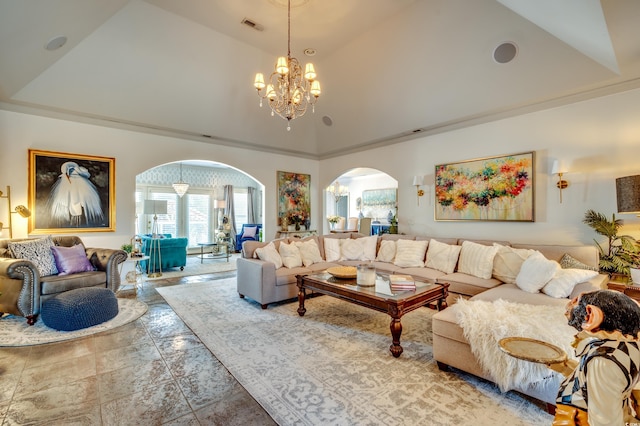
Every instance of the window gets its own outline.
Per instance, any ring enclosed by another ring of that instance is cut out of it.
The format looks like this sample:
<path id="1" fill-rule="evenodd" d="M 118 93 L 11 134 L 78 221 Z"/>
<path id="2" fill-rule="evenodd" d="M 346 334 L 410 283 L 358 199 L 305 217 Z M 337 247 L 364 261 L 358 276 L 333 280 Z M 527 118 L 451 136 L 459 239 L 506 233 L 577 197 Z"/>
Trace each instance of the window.
<path id="1" fill-rule="evenodd" d="M 187 224 L 188 230 L 189 246 L 194 246 L 198 243 L 212 241 L 212 219 L 210 212 L 211 196 L 207 194 L 203 194 L 189 193 L 182 198 L 187 198 L 188 209 L 187 207 Z"/>
<path id="2" fill-rule="evenodd" d="M 243 224 L 247 223 L 248 217 L 248 198 L 247 200 L 248 193 L 247 188 L 234 188 L 234 204 L 235 222 L 235 226 L 236 232 L 240 232 Z"/>

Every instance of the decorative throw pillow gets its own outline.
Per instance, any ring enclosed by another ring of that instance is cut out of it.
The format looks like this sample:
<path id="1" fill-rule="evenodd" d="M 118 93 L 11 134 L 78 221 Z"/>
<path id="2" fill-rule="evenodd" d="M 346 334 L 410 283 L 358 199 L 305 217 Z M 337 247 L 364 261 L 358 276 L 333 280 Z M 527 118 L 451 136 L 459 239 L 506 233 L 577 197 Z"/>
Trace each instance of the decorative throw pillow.
<path id="1" fill-rule="evenodd" d="M 429 242 L 426 260 L 426 266 L 446 273 L 450 273 L 454 272 L 458 257 L 462 247 L 458 245 L 451 245 L 444 243 L 442 243 L 432 238 Z"/>
<path id="2" fill-rule="evenodd" d="M 362 237 L 356 239 L 363 247 L 363 256 L 361 260 L 368 261 L 372 261 L 376 259 L 376 253 L 378 237 L 379 236 L 373 235 L 372 236 Z"/>
<path id="3" fill-rule="evenodd" d="M 388 262 L 393 263 L 396 253 L 396 242 L 392 240 L 382 240 L 378 252 L 376 259 L 378 261 L 384 262 Z"/>
<path id="4" fill-rule="evenodd" d="M 54 244 L 50 236 L 40 239 L 16 242 L 9 242 L 8 245 L 14 258 L 29 260 L 35 265 L 41 276 L 54 275 L 58 273 L 55 261 L 51 249 L 54 245 Z"/>
<path id="5" fill-rule="evenodd" d="M 341 260 L 340 239 L 334 238 L 324 238 L 323 242 L 324 246 L 325 254 L 325 260 L 328 262 L 335 262 Z"/>
<path id="6" fill-rule="evenodd" d="M 497 253 L 498 247 L 484 245 L 469 241 L 463 241 L 459 258 L 458 268 L 458 272 L 465 273 L 483 279 L 490 279 L 492 275 L 494 259 Z"/>
<path id="7" fill-rule="evenodd" d="M 565 253 L 560 261 L 560 266 L 565 269 L 581 269 L 594 271 L 598 271 L 598 268 L 590 266 L 576 259 L 567 253 Z"/>
<path id="8" fill-rule="evenodd" d="M 363 260 L 364 251 L 363 244 L 357 239 L 345 239 L 341 241 L 341 256 L 340 260 Z"/>
<path id="9" fill-rule="evenodd" d="M 536 251 L 529 249 L 517 249 L 495 243 L 494 244 L 497 248 L 497 252 L 494 258 L 492 275 L 498 279 L 505 283 L 515 284 L 517 276 L 520 271 L 523 262 Z"/>
<path id="10" fill-rule="evenodd" d="M 289 244 L 282 242 L 279 247 L 279 253 L 282 259 L 283 265 L 288 268 L 293 268 L 302 266 L 302 260 L 299 249 L 294 243 Z"/>
<path id="11" fill-rule="evenodd" d="M 429 242 L 425 240 L 418 241 L 414 240 L 407 240 L 399 239 L 396 243 L 396 254 L 393 263 L 399 267 L 424 267 L 424 263 L 425 255 Z"/>
<path id="12" fill-rule="evenodd" d="M 95 269 L 87 257 L 85 249 L 82 244 L 77 244 L 71 247 L 55 246 L 50 248 L 52 252 L 59 275 L 67 275 L 75 273 L 94 271 Z"/>
<path id="13" fill-rule="evenodd" d="M 283 266 L 282 258 L 281 257 L 273 242 L 269 242 L 266 246 L 258 248 L 255 251 L 259 259 L 269 262 L 274 263 L 276 268 L 277 269 Z"/>
<path id="14" fill-rule="evenodd" d="M 582 269 L 564 269 L 560 268 L 556 272 L 553 278 L 542 288 L 542 292 L 554 298 L 567 298 L 572 292 L 576 284 L 587 281 L 592 278 L 598 275 L 597 271 Z"/>
<path id="15" fill-rule="evenodd" d="M 558 262 L 546 259 L 543 254 L 537 251 L 531 255 L 524 261 L 516 278 L 516 285 L 524 291 L 531 293 L 537 293 L 551 280 L 560 268 Z"/>
<path id="16" fill-rule="evenodd" d="M 255 227 L 245 227 L 242 235 L 241 238 L 255 238 L 257 230 L 257 227 L 253 226 Z"/>
<path id="17" fill-rule="evenodd" d="M 303 262 L 304 266 L 309 266 L 315 263 L 323 262 L 317 243 L 315 239 L 309 239 L 311 240 L 295 242 L 294 243 L 298 249 Z"/>

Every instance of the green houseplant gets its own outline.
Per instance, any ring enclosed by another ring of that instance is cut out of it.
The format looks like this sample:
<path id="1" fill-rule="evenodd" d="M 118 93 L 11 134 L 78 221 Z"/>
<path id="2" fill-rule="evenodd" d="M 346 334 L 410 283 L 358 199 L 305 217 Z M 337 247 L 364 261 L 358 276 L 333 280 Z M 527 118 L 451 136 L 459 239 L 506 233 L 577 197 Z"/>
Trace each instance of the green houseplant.
<path id="1" fill-rule="evenodd" d="M 621 219 L 617 219 L 613 213 L 611 220 L 602 214 L 589 209 L 585 215 L 583 222 L 593 229 L 598 235 L 606 236 L 608 247 L 606 251 L 597 240 L 594 240 L 599 250 L 600 254 L 599 268 L 601 272 L 608 273 L 610 276 L 621 275 L 628 278 L 630 267 L 639 267 L 640 263 L 640 245 L 632 236 L 626 235 L 618 235 L 619 230 L 623 223 Z"/>

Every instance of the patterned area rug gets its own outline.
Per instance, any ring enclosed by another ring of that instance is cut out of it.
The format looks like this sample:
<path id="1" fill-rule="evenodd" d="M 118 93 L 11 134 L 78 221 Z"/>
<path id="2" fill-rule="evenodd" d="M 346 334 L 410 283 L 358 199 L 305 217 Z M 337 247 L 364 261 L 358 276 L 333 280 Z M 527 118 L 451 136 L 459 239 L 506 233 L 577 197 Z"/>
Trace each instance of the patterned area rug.
<path id="1" fill-rule="evenodd" d="M 162 272 L 162 276 L 156 277 L 150 277 L 144 276 L 144 280 L 150 281 L 187 276 L 208 274 L 221 272 L 236 271 L 236 260 L 241 254 L 231 254 L 227 263 L 226 258 L 205 259 L 201 262 L 199 257 L 191 255 L 187 257 L 187 264 L 182 271 L 178 268 L 172 268 Z M 123 283 L 126 283 L 123 277 Z M 125 274 L 121 274 L 124 278 Z"/>
<path id="2" fill-rule="evenodd" d="M 19 316 L 9 315 L 0 319 L 0 346 L 4 347 L 15 346 L 27 346 L 44 344 L 79 338 L 113 329 L 133 321 L 142 316 L 147 310 L 147 305 L 137 300 L 118 298 L 119 313 L 115 318 L 98 325 L 84 329 L 73 331 L 60 331 L 47 327 L 40 318 L 33 326 L 29 326 L 24 318 Z"/>
<path id="3" fill-rule="evenodd" d="M 363 424 L 407 425 L 411 424 L 458 425 L 549 425 L 552 419 L 540 406 L 513 392 L 502 394 L 495 385 L 465 374 L 440 371 L 433 360 L 431 342 L 431 309 L 423 308 L 404 316 L 401 341 L 404 351 L 400 358 L 394 358 L 388 350 L 391 340 L 389 328 L 390 318 L 386 315 L 327 296 L 314 297 L 305 302 L 307 312 L 303 318 L 297 314 L 297 302 L 276 304 L 263 311 L 256 302 L 237 297 L 235 278 L 157 289 L 176 312 L 231 373 L 280 425 L 356 425 Z"/>

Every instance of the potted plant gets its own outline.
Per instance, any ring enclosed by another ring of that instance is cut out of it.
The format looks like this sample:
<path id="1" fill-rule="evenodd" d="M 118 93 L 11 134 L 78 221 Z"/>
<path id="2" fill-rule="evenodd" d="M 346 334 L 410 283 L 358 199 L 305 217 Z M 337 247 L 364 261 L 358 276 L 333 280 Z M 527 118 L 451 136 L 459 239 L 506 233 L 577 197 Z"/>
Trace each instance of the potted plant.
<path id="1" fill-rule="evenodd" d="M 335 215 L 331 215 L 327 217 L 328 222 L 330 223 L 330 227 L 332 230 L 334 229 L 336 224 L 340 221 L 340 216 Z"/>
<path id="2" fill-rule="evenodd" d="M 610 221 L 606 216 L 589 209 L 585 215 L 583 222 L 593 229 L 596 233 L 607 238 L 608 248 L 606 251 L 601 244 L 594 240 L 599 250 L 600 254 L 599 268 L 601 272 L 608 273 L 613 279 L 620 278 L 624 281 L 629 282 L 630 268 L 636 268 L 640 267 L 640 244 L 632 236 L 626 235 L 618 235 L 618 231 L 623 224 L 622 220 L 616 218 L 614 213 Z"/>

